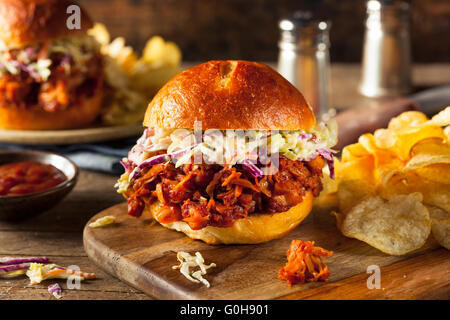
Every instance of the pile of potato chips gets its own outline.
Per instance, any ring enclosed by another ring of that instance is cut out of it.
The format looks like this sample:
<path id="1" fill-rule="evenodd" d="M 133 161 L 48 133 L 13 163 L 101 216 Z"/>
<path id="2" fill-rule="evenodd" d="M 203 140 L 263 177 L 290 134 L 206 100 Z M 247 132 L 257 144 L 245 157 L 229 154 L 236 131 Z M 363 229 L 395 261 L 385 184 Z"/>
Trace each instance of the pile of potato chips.
<path id="1" fill-rule="evenodd" d="M 126 41 L 122 36 L 111 41 L 109 32 L 103 24 L 97 23 L 87 33 L 96 38 L 101 45 L 101 50 L 105 58 L 105 81 L 113 93 L 107 94 L 104 103 L 102 118 L 103 123 L 110 125 L 121 125 L 138 123 L 142 121 L 148 104 L 157 91 L 169 80 L 180 71 L 181 52 L 175 43 L 164 41 L 160 36 L 154 36 L 148 40 L 140 59 L 130 46 L 126 46 Z"/>
<path id="2" fill-rule="evenodd" d="M 345 236 L 358 239 L 386 253 L 393 255 L 402 255 L 423 247 L 431 231 L 436 240 L 443 246 L 450 250 L 450 106 L 429 120 L 423 113 L 415 111 L 406 112 L 391 120 L 387 129 L 380 129 L 371 134 L 365 134 L 360 137 L 357 143 L 346 146 L 342 151 L 342 158 L 336 167 L 336 182 L 330 183 L 325 189 L 330 193 L 336 193 L 340 213 L 333 212 L 337 219 L 337 226 Z"/>

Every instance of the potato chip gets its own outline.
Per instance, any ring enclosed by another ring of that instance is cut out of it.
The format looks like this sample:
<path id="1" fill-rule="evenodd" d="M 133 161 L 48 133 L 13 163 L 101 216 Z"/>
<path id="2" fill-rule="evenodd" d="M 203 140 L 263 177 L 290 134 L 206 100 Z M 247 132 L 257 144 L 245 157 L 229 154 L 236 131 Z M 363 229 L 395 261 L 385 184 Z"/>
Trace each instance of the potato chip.
<path id="1" fill-rule="evenodd" d="M 352 161 L 355 158 L 363 157 L 372 155 L 371 154 L 371 153 L 366 150 L 360 143 L 357 143 L 346 146 L 342 151 L 342 158 L 341 156 L 342 162 Z"/>
<path id="2" fill-rule="evenodd" d="M 450 126 L 446 126 L 448 127 L 445 127 L 444 131 L 445 137 L 446 135 L 446 142 L 449 143 L 450 143 Z"/>
<path id="3" fill-rule="evenodd" d="M 397 136 L 393 130 L 385 129 L 379 129 L 374 132 L 375 143 L 378 148 L 388 149 L 391 148 L 395 146 L 398 140 Z"/>
<path id="4" fill-rule="evenodd" d="M 414 170 L 417 174 L 426 179 L 437 182 L 450 185 L 450 145 L 440 138 L 428 138 L 417 143 L 411 148 L 410 153 L 411 158 L 405 166 L 404 170 Z"/>
<path id="5" fill-rule="evenodd" d="M 104 70 L 106 84 L 115 90 L 104 99 L 102 109 L 102 122 L 109 125 L 133 124 L 142 121 L 149 101 L 165 83 L 180 71 L 181 51 L 174 42 L 165 42 L 163 38 L 156 36 L 149 39 L 144 50 L 142 58 L 138 59 L 137 55 L 131 47 L 126 45 L 125 37 L 118 37 L 111 42 L 110 35 L 105 25 L 96 22 L 94 27 L 88 30 L 88 34 L 94 37 L 101 45 L 101 51 L 105 57 Z"/>
<path id="6" fill-rule="evenodd" d="M 179 65 L 181 61 L 182 57 L 181 51 L 177 45 L 173 42 L 166 42 L 165 51 L 165 61 L 167 65 L 174 67 Z"/>
<path id="7" fill-rule="evenodd" d="M 336 176 L 338 181 L 347 180 L 362 180 L 366 181 L 370 183 L 376 183 L 378 178 L 376 174 L 374 160 L 372 156 L 356 158 L 355 157 L 354 161 L 341 164 Z"/>
<path id="8" fill-rule="evenodd" d="M 442 164 L 438 163 L 415 169 L 414 172 L 423 178 L 437 183 L 442 185 L 446 185 L 450 190 L 450 164 Z"/>
<path id="9" fill-rule="evenodd" d="M 118 37 L 109 44 L 106 49 L 108 55 L 115 59 L 127 73 L 131 73 L 137 61 L 137 57 L 133 50 L 130 46 L 126 46 L 124 37 Z"/>
<path id="10" fill-rule="evenodd" d="M 339 207 L 341 211 L 345 214 L 352 208 L 359 203 L 365 199 L 374 195 L 376 190 L 374 185 L 365 181 L 366 180 L 344 180 L 339 183 L 338 194 Z"/>
<path id="11" fill-rule="evenodd" d="M 432 219 L 441 220 L 445 220 L 450 219 L 450 212 L 448 212 L 440 208 L 433 206 L 428 206 L 427 204 L 428 211 L 429 209 L 430 218 Z"/>
<path id="12" fill-rule="evenodd" d="M 107 46 L 110 42 L 110 35 L 105 25 L 101 23 L 95 23 L 93 28 L 89 29 L 87 33 L 88 33 L 88 35 L 92 36 L 103 46 Z"/>
<path id="13" fill-rule="evenodd" d="M 415 193 L 408 195 L 398 195 L 387 201 L 378 196 L 365 199 L 349 211 L 345 216 L 342 222 L 341 229 L 342 233 L 346 236 L 358 239 L 367 243 L 383 252 L 393 255 L 403 255 L 420 248 L 424 245 L 430 233 L 431 227 L 431 223 L 429 213 L 426 207 L 421 204 L 422 198 L 421 193 Z"/>
<path id="14" fill-rule="evenodd" d="M 336 218 L 336 225 L 339 230 L 342 230 L 342 226 L 345 216 L 344 214 L 335 211 L 331 211 L 331 213 L 330 214 Z"/>
<path id="15" fill-rule="evenodd" d="M 396 131 L 402 131 L 404 130 L 412 127 L 416 127 L 427 122 L 429 120 L 428 119 L 424 113 L 417 111 L 406 111 L 408 112 L 404 112 L 400 115 L 390 120 L 389 124 L 388 125 L 388 129 L 390 129 Z"/>
<path id="16" fill-rule="evenodd" d="M 404 254 L 421 246 L 426 240 L 425 224 L 420 224 L 416 218 L 424 215 L 420 202 L 450 212 L 450 127 L 441 128 L 450 124 L 450 106 L 429 120 L 423 113 L 415 111 L 406 112 L 391 120 L 387 129 L 377 129 L 373 135 L 368 133 L 360 136 L 358 143 L 347 146 L 342 150 L 342 161 L 336 173 L 339 183 L 338 198 L 340 213 L 333 213 L 336 217 L 338 226 L 344 234 L 364 241 L 389 254 Z M 441 243 L 445 242 L 448 223 L 446 218 L 433 223 Z M 394 221 L 400 221 L 397 228 L 392 226 Z M 406 211 L 412 209 L 409 219 Z"/>
<path id="17" fill-rule="evenodd" d="M 181 70 L 177 67 L 171 67 L 169 66 L 161 67 L 157 69 L 153 69 L 144 62 L 140 61 L 136 64 L 135 69 L 131 75 L 131 86 L 136 90 L 145 94 L 150 98 L 168 81 L 177 74 Z"/>
<path id="18" fill-rule="evenodd" d="M 424 139 L 418 142 L 412 146 L 410 152 L 410 156 L 411 158 L 419 154 L 448 154 L 450 149 L 450 146 L 446 143 L 445 139 L 434 137 L 436 138 L 430 138 Z"/>
<path id="19" fill-rule="evenodd" d="M 444 184 L 429 180 L 419 175 L 414 171 L 408 171 L 406 172 L 398 172 L 385 181 L 378 187 L 378 191 L 381 196 L 386 199 L 390 199 L 396 195 L 401 194 L 409 194 L 415 192 L 420 192 L 423 196 L 423 203 L 436 206 L 450 212 L 450 188 L 448 184 Z"/>
<path id="20" fill-rule="evenodd" d="M 443 110 L 434 116 L 432 118 L 429 122 L 430 124 L 441 127 L 450 125 L 450 105 Z"/>
<path id="21" fill-rule="evenodd" d="M 155 61 L 162 60 L 165 53 L 165 42 L 163 38 L 159 36 L 154 36 L 148 40 L 145 46 L 143 51 L 142 60 L 150 64 L 154 63 Z"/>
<path id="22" fill-rule="evenodd" d="M 368 153 L 373 154 L 376 152 L 377 147 L 375 141 L 375 139 L 373 135 L 369 133 L 367 133 L 362 135 L 361 135 L 358 140 L 358 143 L 366 149 Z"/>
<path id="23" fill-rule="evenodd" d="M 397 133 L 398 138 L 398 142 L 395 147 L 396 151 L 400 158 L 407 160 L 409 156 L 411 149 L 415 144 L 425 139 L 432 138 L 436 138 L 445 139 L 446 137 L 442 128 L 435 126 L 424 126 L 422 127 L 413 129 Z"/>
<path id="24" fill-rule="evenodd" d="M 147 42 L 143 52 L 142 60 L 148 64 L 153 68 L 157 68 L 165 66 L 175 67 L 178 66 L 181 60 L 181 51 L 175 43 L 171 42 L 165 42 L 164 39 L 159 36 L 155 36 L 150 39 Z"/>
<path id="25" fill-rule="evenodd" d="M 447 220 L 432 220 L 432 233 L 434 237 L 439 244 L 444 247 L 448 250 L 450 250 L 450 219 L 445 219 Z"/>
<path id="26" fill-rule="evenodd" d="M 445 211 L 437 207 L 429 206 L 428 209 L 430 214 L 431 220 L 431 227 L 432 233 L 434 237 L 439 243 L 441 245 L 450 251 L 450 212 Z"/>
<path id="27" fill-rule="evenodd" d="M 410 153 L 411 158 L 408 162 L 405 167 L 406 170 L 413 170 L 419 168 L 425 167 L 434 164 L 450 164 L 450 145 L 444 142 L 444 140 L 439 138 L 428 138 L 421 141 L 417 143 L 411 148 Z M 450 167 L 446 170 L 450 171 Z"/>
<path id="28" fill-rule="evenodd" d="M 374 136 L 370 134 L 365 134 L 359 137 L 359 142 L 374 158 L 375 168 L 383 171 L 392 169 L 397 168 L 403 165 L 405 163 L 399 158 L 398 154 L 391 149 L 383 148 L 378 147 L 376 140 Z M 378 176 L 381 172 L 376 172 L 375 175 Z"/>
<path id="29" fill-rule="evenodd" d="M 403 113 L 397 117 L 392 119 L 389 124 L 387 129 L 379 129 L 374 133 L 375 137 L 376 145 L 381 148 L 386 148 L 397 154 L 397 156 L 403 160 L 407 160 L 412 146 L 424 139 L 435 137 L 445 139 L 446 136 L 441 128 L 443 126 L 448 122 L 448 113 L 447 108 L 435 116 L 430 121 L 423 113 L 415 111 L 411 111 Z"/>

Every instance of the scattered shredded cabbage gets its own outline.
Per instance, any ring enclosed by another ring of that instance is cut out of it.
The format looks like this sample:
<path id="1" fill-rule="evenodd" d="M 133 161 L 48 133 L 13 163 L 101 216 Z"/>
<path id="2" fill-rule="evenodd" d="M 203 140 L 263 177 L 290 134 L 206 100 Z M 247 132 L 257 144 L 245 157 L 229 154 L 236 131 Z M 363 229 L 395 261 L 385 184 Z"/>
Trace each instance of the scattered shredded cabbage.
<path id="1" fill-rule="evenodd" d="M 51 270 L 57 267 L 55 264 L 49 264 L 45 265 L 38 263 L 31 263 L 30 267 L 29 268 L 26 273 L 30 280 L 31 285 L 40 283 L 44 280 L 46 279 L 46 273 Z"/>
<path id="2" fill-rule="evenodd" d="M 48 292 L 52 295 L 57 299 L 61 299 L 62 297 L 61 292 L 62 294 L 62 290 L 59 284 L 57 283 L 56 283 L 48 286 Z"/>
<path id="3" fill-rule="evenodd" d="M 172 267 L 173 270 L 179 269 L 181 274 L 191 281 L 197 283 L 201 283 L 205 285 L 205 286 L 209 288 L 211 284 L 202 276 L 207 274 L 207 270 L 211 268 L 216 267 L 216 263 L 212 263 L 209 265 L 205 265 L 205 261 L 203 257 L 200 252 L 196 252 L 194 256 L 193 256 L 186 252 L 177 252 L 177 258 L 180 264 Z M 190 270 L 190 268 L 194 268 L 199 266 L 200 270 L 194 271 Z"/>
<path id="4" fill-rule="evenodd" d="M 101 218 L 100 218 L 89 224 L 89 227 L 92 228 L 97 228 L 102 227 L 115 223 L 115 221 L 116 221 L 114 216 L 105 216 Z"/>

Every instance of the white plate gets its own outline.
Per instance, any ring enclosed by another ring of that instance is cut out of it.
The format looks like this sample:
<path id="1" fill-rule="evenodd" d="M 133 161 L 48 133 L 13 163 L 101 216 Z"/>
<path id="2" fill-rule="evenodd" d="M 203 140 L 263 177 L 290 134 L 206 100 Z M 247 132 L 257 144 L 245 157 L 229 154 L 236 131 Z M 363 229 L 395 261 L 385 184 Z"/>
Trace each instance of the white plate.
<path id="1" fill-rule="evenodd" d="M 94 127 L 78 129 L 64 130 L 0 130 L 0 142 L 8 143 L 37 145 L 48 144 L 64 144 L 87 143 L 100 142 L 135 136 L 139 135 L 143 131 L 143 127 L 140 123 L 139 124 L 131 125 L 104 127 Z"/>

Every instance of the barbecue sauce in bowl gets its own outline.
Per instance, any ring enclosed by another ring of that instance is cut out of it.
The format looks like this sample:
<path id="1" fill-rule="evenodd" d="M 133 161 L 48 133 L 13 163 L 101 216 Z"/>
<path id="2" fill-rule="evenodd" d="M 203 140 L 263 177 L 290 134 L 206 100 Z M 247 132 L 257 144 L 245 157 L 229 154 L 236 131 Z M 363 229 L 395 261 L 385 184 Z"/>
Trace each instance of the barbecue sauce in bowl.
<path id="1" fill-rule="evenodd" d="M 41 192 L 52 188 L 68 180 L 64 173 L 52 165 L 33 161 L 25 161 L 23 162 L 17 162 L 0 165 L 0 196 L 17 196 Z"/>

